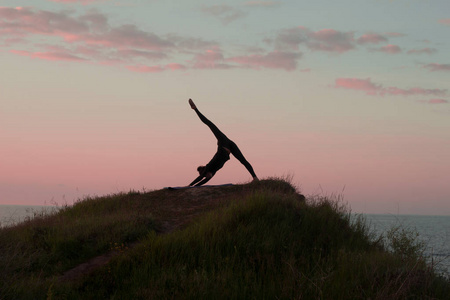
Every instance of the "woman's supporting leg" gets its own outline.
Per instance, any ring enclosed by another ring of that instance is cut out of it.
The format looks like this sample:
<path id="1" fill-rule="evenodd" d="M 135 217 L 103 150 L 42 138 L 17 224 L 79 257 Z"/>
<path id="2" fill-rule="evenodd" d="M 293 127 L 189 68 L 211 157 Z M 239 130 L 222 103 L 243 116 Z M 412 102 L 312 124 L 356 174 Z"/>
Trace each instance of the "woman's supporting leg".
<path id="1" fill-rule="evenodd" d="M 233 155 L 243 164 L 252 176 L 254 178 L 256 178 L 257 177 L 251 165 L 245 158 L 240 150 L 236 144 L 230 140 L 230 150 Z"/>

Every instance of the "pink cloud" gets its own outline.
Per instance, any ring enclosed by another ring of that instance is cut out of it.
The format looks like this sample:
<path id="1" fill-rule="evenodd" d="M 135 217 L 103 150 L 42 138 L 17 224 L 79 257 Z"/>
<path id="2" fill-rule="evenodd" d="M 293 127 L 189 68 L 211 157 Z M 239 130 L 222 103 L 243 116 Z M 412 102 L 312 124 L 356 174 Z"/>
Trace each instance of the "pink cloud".
<path id="1" fill-rule="evenodd" d="M 431 89 L 417 88 L 403 89 L 395 87 L 388 87 L 381 90 L 379 94 L 400 95 L 404 96 L 419 95 L 428 95 L 443 96 L 447 94 L 447 90 L 443 89 Z"/>
<path id="2" fill-rule="evenodd" d="M 381 88 L 382 87 L 371 82 L 370 78 L 366 79 L 346 78 L 339 78 L 335 80 L 335 88 L 340 88 L 365 91 L 367 94 L 371 95 L 375 95 Z"/>
<path id="3" fill-rule="evenodd" d="M 372 49 L 373 51 L 382 52 L 390 54 L 397 54 L 403 51 L 401 49 L 399 46 L 390 44 L 376 49 Z"/>
<path id="4" fill-rule="evenodd" d="M 75 51 L 73 51 L 79 55 L 81 55 L 89 57 L 96 57 L 101 56 L 101 51 L 98 49 L 94 47 L 84 45 L 80 45 L 80 46 L 75 47 Z"/>
<path id="5" fill-rule="evenodd" d="M 408 51 L 407 53 L 410 54 L 430 54 L 430 55 L 437 52 L 437 49 L 431 48 L 424 48 L 420 49 L 413 49 Z"/>
<path id="6" fill-rule="evenodd" d="M 204 53 L 197 54 L 194 59 L 193 64 L 194 68 L 199 69 L 227 69 L 232 67 L 232 66 L 225 63 L 225 59 L 223 54 L 222 53 L 221 49 L 220 49 L 216 47 L 214 48 L 206 50 Z"/>
<path id="7" fill-rule="evenodd" d="M 367 33 L 358 38 L 357 41 L 358 44 L 378 44 L 383 42 L 387 42 L 388 40 L 386 37 L 380 34 L 374 33 Z"/>
<path id="8" fill-rule="evenodd" d="M 449 101 L 444 99 L 431 99 L 427 101 L 424 101 L 429 104 L 445 104 L 449 103 Z"/>
<path id="9" fill-rule="evenodd" d="M 126 68 L 130 70 L 130 71 L 142 73 L 156 73 L 164 71 L 164 68 L 160 66 L 151 66 L 139 65 L 137 66 L 127 66 Z"/>
<path id="10" fill-rule="evenodd" d="M 448 19 L 441 19 L 437 22 L 441 23 L 439 24 L 450 25 L 450 18 L 446 18 Z"/>
<path id="11" fill-rule="evenodd" d="M 170 63 L 165 66 L 165 69 L 176 70 L 183 70 L 187 69 L 186 66 L 182 65 L 183 64 L 174 63 Z"/>
<path id="12" fill-rule="evenodd" d="M 98 44 L 110 47 L 133 47 L 149 49 L 160 49 L 174 46 L 172 42 L 159 37 L 155 34 L 143 31 L 132 25 L 124 25 L 117 27 L 109 27 L 106 16 L 98 13 L 89 13 L 78 18 L 76 18 L 64 12 L 60 13 L 56 13 L 45 11 L 36 11 L 26 8 L 22 9 L 10 8 L 0 8 L 0 27 L 3 34 L 24 36 L 32 34 L 38 34 L 59 36 L 70 42 L 80 42 Z"/>
<path id="13" fill-rule="evenodd" d="M 93 31 L 105 31 L 107 30 L 109 26 L 107 17 L 105 15 L 95 12 L 91 11 L 86 14 L 85 15 L 80 17 L 80 20 L 87 22 L 90 26 Z"/>
<path id="14" fill-rule="evenodd" d="M 84 61 L 85 59 L 68 53 L 58 52 L 32 52 L 17 50 L 11 50 L 10 52 L 18 55 L 27 56 L 40 59 L 54 61 Z"/>
<path id="15" fill-rule="evenodd" d="M 147 72 L 158 72 L 162 70 L 175 70 L 188 68 L 185 64 L 180 63 L 158 64 L 165 67 L 155 67 L 147 61 L 162 61 L 170 59 L 172 55 L 179 53 L 192 56 L 191 67 L 199 69 L 223 69 L 234 67 L 226 61 L 217 43 L 199 38 L 183 37 L 173 34 L 163 37 L 151 32 L 145 31 L 132 24 L 128 24 L 117 26 L 111 26 L 106 15 L 93 11 L 78 16 L 73 12 L 51 12 L 29 8 L 6 8 L 0 7 L 0 41 L 9 46 L 15 43 L 29 43 L 36 48 L 48 48 L 56 44 L 61 49 L 43 49 L 26 53 L 27 56 L 48 60 L 65 60 L 80 61 L 85 60 L 104 65 L 111 65 L 124 64 L 134 71 Z M 32 44 L 34 37 L 47 38 L 48 42 L 44 44 Z M 204 52 L 197 54 L 199 50 Z"/>
<path id="16" fill-rule="evenodd" d="M 296 70 L 297 64 L 297 60 L 301 57 L 301 53 L 295 53 L 275 51 L 264 55 L 257 54 L 245 56 L 232 57 L 229 60 L 244 66 L 257 69 L 261 68 L 278 69 L 284 69 L 288 71 Z"/>
<path id="17" fill-rule="evenodd" d="M 0 42 L 0 47 L 8 47 L 12 46 L 16 44 L 26 43 L 26 40 L 22 38 L 18 37 L 15 37 L 11 38 L 5 38 L 2 45 Z"/>
<path id="18" fill-rule="evenodd" d="M 83 22 L 73 18 L 66 13 L 56 13 L 45 11 L 37 11 L 27 8 L 12 8 L 0 7 L 0 31 L 3 35 L 22 36 L 26 36 L 32 34 L 55 35 L 56 36 L 62 33 L 79 33 L 88 31 L 88 26 Z"/>
<path id="19" fill-rule="evenodd" d="M 183 70 L 187 68 L 183 65 L 175 63 L 171 63 L 164 66 L 148 66 L 144 65 L 126 66 L 127 69 L 134 72 L 143 73 L 157 73 L 162 72 L 166 70 Z"/>
<path id="20" fill-rule="evenodd" d="M 197 54 L 193 61 L 193 67 L 197 69 L 224 69 L 240 67 L 258 69 L 266 68 L 269 69 L 283 69 L 288 71 L 295 70 L 297 66 L 297 60 L 301 57 L 301 53 L 296 53 L 279 51 L 275 51 L 264 54 L 256 54 L 236 56 L 228 58 L 224 56 L 220 48 L 214 47 L 209 49 L 203 53 Z"/>
<path id="21" fill-rule="evenodd" d="M 162 52 L 155 52 L 142 50 L 130 49 L 119 49 L 117 52 L 118 56 L 124 58 L 141 57 L 145 58 L 149 60 L 158 60 L 162 59 L 167 58 L 167 54 L 166 54 Z"/>
<path id="22" fill-rule="evenodd" d="M 311 50 L 340 54 L 355 49 L 359 44 L 384 42 L 387 34 L 368 33 L 355 40 L 353 32 L 345 32 L 332 29 L 325 29 L 314 31 L 301 26 L 280 31 L 270 43 L 274 46 L 273 50 L 259 48 L 258 52 L 247 50 L 251 47 L 242 48 L 240 53 L 235 53 L 230 57 L 226 57 L 216 43 L 198 38 L 184 37 L 173 34 L 163 36 L 143 30 L 135 25 L 127 24 L 116 26 L 111 25 L 106 15 L 95 11 L 90 11 L 78 16 L 75 11 L 52 12 L 27 8 L 0 8 L 0 43 L 9 44 L 22 42 L 33 46 L 33 54 L 29 53 L 28 56 L 47 60 L 58 60 L 87 61 L 100 64 L 111 65 L 123 64 L 136 71 L 156 72 L 160 70 L 155 65 L 165 70 L 175 70 L 178 65 L 185 68 L 206 69 L 250 68 L 257 69 L 283 69 L 288 71 L 297 69 L 297 61 L 303 56 L 299 49 L 301 45 Z M 202 8 L 206 12 L 224 19 L 231 17 L 238 9 L 225 5 L 213 5 Z M 246 5 L 255 6 L 271 6 L 275 1 L 250 1 Z M 173 60 L 173 56 L 179 54 L 185 60 L 170 68 L 168 62 Z M 51 43 L 64 46 L 59 49 L 41 49 Z M 395 54 L 395 46 L 387 45 L 384 51 Z M 36 44 L 32 41 L 47 39 L 46 43 Z"/>
<path id="23" fill-rule="evenodd" d="M 28 8 L 10 8 L 0 7 L 0 41 L 3 37 L 5 44 L 9 44 L 30 41 L 32 37 L 37 36 L 60 38 L 60 42 L 55 42 L 55 39 L 51 40 L 56 46 L 64 42 L 67 49 L 63 51 L 40 51 L 30 52 L 28 56 L 48 60 L 70 60 L 75 61 L 88 60 L 99 63 L 110 62 L 118 63 L 125 62 L 132 63 L 136 60 L 159 60 L 166 59 L 171 50 L 177 50 L 178 45 L 172 41 L 158 36 L 153 33 L 144 31 L 133 25 L 126 25 L 111 27 L 108 22 L 108 18 L 103 14 L 92 11 L 78 17 L 66 11 L 58 13 Z M 200 45 L 202 41 L 198 39 L 196 44 Z M 184 44 L 191 39 L 183 39 Z M 43 47 L 40 43 L 37 47 Z"/>
<path id="24" fill-rule="evenodd" d="M 424 66 L 424 68 L 425 68 L 432 72 L 439 71 L 450 71 L 450 64 L 442 64 L 432 63 Z"/>
<path id="25" fill-rule="evenodd" d="M 381 96 L 388 95 L 415 96 L 413 95 L 425 95 L 444 96 L 448 94 L 446 89 L 426 89 L 418 87 L 408 89 L 404 89 L 396 87 L 383 87 L 382 85 L 373 83 L 370 78 L 365 79 L 349 78 L 339 78 L 335 80 L 335 88 L 341 88 L 353 90 L 358 90 L 366 92 L 367 95 L 377 95 Z"/>
<path id="26" fill-rule="evenodd" d="M 87 34 L 71 37 L 70 41 L 74 42 L 79 41 L 85 42 L 87 44 L 93 44 L 105 47 L 125 48 L 126 47 L 138 49 L 156 50 L 160 50 L 174 47 L 173 43 L 159 37 L 153 33 L 145 32 L 139 29 L 134 25 L 123 25 L 119 27 L 110 29 L 109 31 L 102 34 Z"/>

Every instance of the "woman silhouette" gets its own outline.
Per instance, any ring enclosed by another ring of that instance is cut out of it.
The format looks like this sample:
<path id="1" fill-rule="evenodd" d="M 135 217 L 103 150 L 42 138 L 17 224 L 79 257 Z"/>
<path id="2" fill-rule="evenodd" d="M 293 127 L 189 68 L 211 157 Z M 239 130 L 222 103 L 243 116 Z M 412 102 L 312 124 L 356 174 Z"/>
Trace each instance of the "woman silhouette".
<path id="1" fill-rule="evenodd" d="M 253 177 L 253 180 L 258 180 L 258 179 L 251 165 L 245 158 L 236 144 L 232 141 L 224 134 L 210 121 L 203 115 L 199 111 L 193 101 L 189 98 L 189 103 L 192 109 L 195 110 L 201 121 L 209 127 L 217 139 L 218 143 L 218 148 L 216 153 L 209 163 L 205 166 L 199 166 L 197 169 L 199 176 L 188 186 L 200 186 L 204 184 L 210 180 L 215 174 L 218 170 L 222 168 L 225 163 L 230 159 L 230 152 L 235 157 L 243 164 Z"/>

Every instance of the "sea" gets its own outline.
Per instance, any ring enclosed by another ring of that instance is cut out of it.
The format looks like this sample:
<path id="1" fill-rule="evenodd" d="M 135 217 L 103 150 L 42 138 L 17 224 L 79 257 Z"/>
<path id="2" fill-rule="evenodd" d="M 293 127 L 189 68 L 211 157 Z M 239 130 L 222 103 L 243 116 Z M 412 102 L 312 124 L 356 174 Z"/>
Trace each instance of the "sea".
<path id="1" fill-rule="evenodd" d="M 0 205 L 0 228 L 5 227 L 12 226 L 16 224 L 24 221 L 27 219 L 32 218 L 36 215 L 49 214 L 57 211 L 58 208 L 55 206 L 33 206 L 11 205 Z"/>
<path id="2" fill-rule="evenodd" d="M 424 247 L 424 253 L 429 265 L 433 267 L 436 272 L 450 279 L 450 216 L 405 215 L 379 214 L 364 214 L 363 216 L 371 231 L 376 236 L 385 235 L 388 231 L 394 228 L 400 228 L 410 233 L 414 238 L 417 233 L 417 241 L 423 243 Z"/>
<path id="3" fill-rule="evenodd" d="M 375 236 L 386 235 L 386 232 L 393 228 L 402 228 L 415 235 L 417 232 L 417 240 L 424 243 L 425 256 L 430 266 L 433 266 L 436 272 L 450 279 L 450 216 L 401 215 L 381 214 L 364 214 L 359 216 L 364 217 L 371 231 Z M 48 206 L 28 206 L 6 205 L 0 205 L 0 227 L 12 226 L 29 218 L 31 218 L 37 214 L 47 214 L 58 211 L 58 207 Z"/>

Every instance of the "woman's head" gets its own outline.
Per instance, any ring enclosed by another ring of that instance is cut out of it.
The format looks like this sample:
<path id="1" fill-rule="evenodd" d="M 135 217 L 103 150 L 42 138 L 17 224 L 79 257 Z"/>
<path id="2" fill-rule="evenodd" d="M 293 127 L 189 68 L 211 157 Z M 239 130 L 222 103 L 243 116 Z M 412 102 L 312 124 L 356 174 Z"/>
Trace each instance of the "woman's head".
<path id="1" fill-rule="evenodd" d="M 204 174 L 205 170 L 205 166 L 200 166 L 197 168 L 197 172 L 198 171 L 200 175 Z"/>

